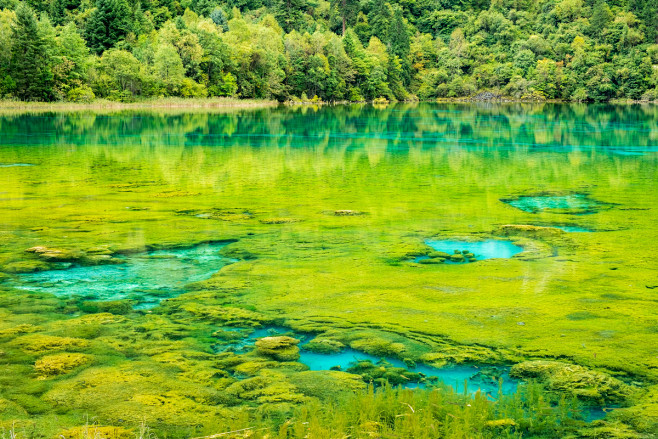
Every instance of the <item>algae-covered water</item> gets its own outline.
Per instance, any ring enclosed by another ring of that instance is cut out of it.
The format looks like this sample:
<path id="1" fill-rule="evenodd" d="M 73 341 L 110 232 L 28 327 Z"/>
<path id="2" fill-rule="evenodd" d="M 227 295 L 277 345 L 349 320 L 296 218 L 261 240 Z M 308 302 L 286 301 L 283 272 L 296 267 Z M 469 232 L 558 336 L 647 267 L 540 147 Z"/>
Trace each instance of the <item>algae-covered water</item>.
<path id="1" fill-rule="evenodd" d="M 474 377 L 480 368 L 501 368 L 503 376 L 487 377 L 487 392 L 493 393 L 502 377 L 504 393 L 514 393 L 518 384 L 535 380 L 553 397 L 574 397 L 591 413 L 614 407 L 611 422 L 642 435 L 658 426 L 658 249 L 658 111 L 655 107 L 536 104 L 397 104 L 379 108 L 367 105 L 285 107 L 253 110 L 0 113 L 0 424 L 35 425 L 53 435 L 91 415 L 102 425 L 136 426 L 142 421 L 176 438 L 216 433 L 246 407 L 266 413 L 283 412 L 310 399 L 329 397 L 308 383 L 320 383 L 333 395 L 382 378 L 374 368 L 346 371 L 353 359 L 369 359 L 390 379 L 409 381 L 409 388 L 439 385 L 412 371 L 445 371 L 446 384 L 463 393 L 462 379 Z M 272 349 L 254 346 L 261 338 L 287 333 L 293 337 L 303 333 L 300 358 L 294 343 L 285 340 Z M 455 264 L 441 252 L 473 254 L 473 263 Z"/>

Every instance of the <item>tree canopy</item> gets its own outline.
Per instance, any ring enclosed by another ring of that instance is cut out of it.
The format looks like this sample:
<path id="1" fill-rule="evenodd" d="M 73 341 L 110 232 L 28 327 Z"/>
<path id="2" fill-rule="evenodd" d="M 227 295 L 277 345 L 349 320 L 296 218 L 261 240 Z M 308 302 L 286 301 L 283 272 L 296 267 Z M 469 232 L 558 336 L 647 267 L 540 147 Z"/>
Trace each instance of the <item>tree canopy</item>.
<path id="1" fill-rule="evenodd" d="M 658 100 L 658 3 L 652 0 L 609 1 L 605 0 L 404 0 L 187 0 L 183 1 L 71 0 L 4 0 L 0 6 L 0 68 L 0 97 L 47 101 L 91 99 L 95 96 L 128 101 L 141 96 L 230 96 L 284 100 L 315 96 L 324 100 L 362 100 L 383 97 L 394 100 L 462 97 L 486 90 L 518 98 L 605 101 L 617 98 Z"/>

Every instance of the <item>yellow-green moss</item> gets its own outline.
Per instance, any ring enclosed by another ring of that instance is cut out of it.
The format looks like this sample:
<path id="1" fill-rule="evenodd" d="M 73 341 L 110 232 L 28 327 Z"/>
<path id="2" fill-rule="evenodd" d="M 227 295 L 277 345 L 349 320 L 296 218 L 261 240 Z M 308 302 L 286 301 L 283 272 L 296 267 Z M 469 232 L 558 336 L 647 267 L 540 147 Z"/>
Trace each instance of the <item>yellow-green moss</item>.
<path id="1" fill-rule="evenodd" d="M 92 357 L 86 354 L 74 353 L 60 353 L 62 354 L 47 355 L 37 360 L 35 364 L 35 369 L 40 376 L 47 377 L 65 374 L 80 366 L 88 364 L 92 361 Z"/>
<path id="2" fill-rule="evenodd" d="M 12 341 L 11 344 L 20 348 L 27 353 L 37 354 L 54 351 L 64 351 L 74 349 L 82 349 L 89 346 L 89 342 L 86 340 L 78 338 L 66 337 L 61 337 L 42 334 L 29 334 L 17 338 Z"/>
<path id="3" fill-rule="evenodd" d="M 69 428 L 58 433 L 57 437 L 65 439 L 134 439 L 136 433 L 131 429 L 127 429 L 123 427 L 109 426 L 86 425 L 82 426 Z"/>

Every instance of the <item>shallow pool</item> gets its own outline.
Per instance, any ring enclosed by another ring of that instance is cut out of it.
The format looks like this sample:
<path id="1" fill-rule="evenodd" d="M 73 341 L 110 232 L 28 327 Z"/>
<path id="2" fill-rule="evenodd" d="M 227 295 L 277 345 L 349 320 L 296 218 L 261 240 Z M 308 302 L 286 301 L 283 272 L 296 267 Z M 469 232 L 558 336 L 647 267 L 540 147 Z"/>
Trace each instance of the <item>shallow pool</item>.
<path id="1" fill-rule="evenodd" d="M 438 252 L 443 252 L 452 254 L 457 250 L 462 251 L 466 250 L 474 254 L 477 260 L 500 258 L 510 258 L 523 251 L 523 247 L 513 244 L 511 241 L 493 240 L 477 241 L 473 242 L 454 240 L 427 240 L 426 244 Z"/>
<path id="2" fill-rule="evenodd" d="M 206 279 L 233 260 L 220 256 L 219 251 L 227 242 L 201 244 L 192 247 L 153 251 L 120 258 L 126 263 L 115 265 L 77 266 L 63 270 L 53 270 L 24 274 L 20 274 L 14 286 L 17 288 L 31 291 L 49 293 L 62 297 L 75 297 L 95 301 L 110 301 L 126 299 L 135 300 L 135 309 L 146 309 L 154 307 L 162 300 L 182 294 L 186 284 Z"/>

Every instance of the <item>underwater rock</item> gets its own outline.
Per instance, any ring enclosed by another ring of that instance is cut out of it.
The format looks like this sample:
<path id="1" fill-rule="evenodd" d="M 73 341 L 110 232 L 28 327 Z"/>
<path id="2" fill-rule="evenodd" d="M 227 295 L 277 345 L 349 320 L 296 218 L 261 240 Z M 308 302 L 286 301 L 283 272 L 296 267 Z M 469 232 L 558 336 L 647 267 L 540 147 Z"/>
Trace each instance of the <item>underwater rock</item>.
<path id="1" fill-rule="evenodd" d="M 336 210 L 332 213 L 336 216 L 357 216 L 364 215 L 364 213 L 360 211 L 352 210 Z"/>
<path id="2" fill-rule="evenodd" d="M 47 262 L 72 262 L 77 261 L 85 255 L 84 252 L 77 250 L 72 250 L 56 248 L 51 248 L 43 246 L 35 246 L 25 250 L 26 252 L 35 254 L 40 258 Z"/>
<path id="3" fill-rule="evenodd" d="M 257 353 L 274 358 L 279 361 L 297 361 L 300 357 L 298 343 L 299 345 L 300 340 L 286 336 L 275 336 L 273 337 L 265 337 L 257 340 L 255 344 Z"/>
<path id="4" fill-rule="evenodd" d="M 591 370 L 578 365 L 554 361 L 536 360 L 523 362 L 513 366 L 510 372 L 510 376 L 524 378 L 535 378 L 546 384 L 548 389 L 553 391 L 570 394 L 582 401 L 594 405 L 602 405 L 606 403 L 618 404 L 624 402 L 633 392 L 633 388 L 619 380 L 604 373 Z"/>
<path id="5" fill-rule="evenodd" d="M 553 227 L 548 227 L 529 225 L 502 225 L 495 233 L 502 236 L 523 236 L 533 238 L 552 238 L 561 236 L 565 234 L 563 230 Z"/>
<path id="6" fill-rule="evenodd" d="M 77 353 L 63 353 L 59 354 L 49 355 L 43 357 L 36 361 L 35 366 L 36 371 L 42 376 L 45 377 L 60 375 L 65 374 L 80 366 L 90 363 L 92 359 L 92 357 L 88 355 Z"/>
<path id="7" fill-rule="evenodd" d="M 269 218 L 265 219 L 262 219 L 259 221 L 263 224 L 288 224 L 300 222 L 301 220 L 293 218 Z"/>

